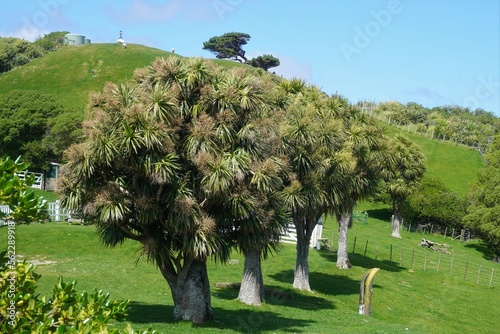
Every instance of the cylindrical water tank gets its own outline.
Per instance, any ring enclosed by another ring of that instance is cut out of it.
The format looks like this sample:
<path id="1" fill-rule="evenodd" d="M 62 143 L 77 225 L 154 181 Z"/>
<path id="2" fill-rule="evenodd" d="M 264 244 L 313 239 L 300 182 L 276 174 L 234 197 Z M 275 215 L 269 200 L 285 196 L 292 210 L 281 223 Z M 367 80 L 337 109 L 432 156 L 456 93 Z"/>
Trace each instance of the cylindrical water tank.
<path id="1" fill-rule="evenodd" d="M 85 43 L 85 37 L 84 35 L 76 34 L 66 34 L 65 37 L 67 41 L 67 44 L 72 45 L 81 45 Z"/>
<path id="2" fill-rule="evenodd" d="M 85 38 L 84 41 L 85 44 L 91 44 L 91 40 L 89 38 Z"/>

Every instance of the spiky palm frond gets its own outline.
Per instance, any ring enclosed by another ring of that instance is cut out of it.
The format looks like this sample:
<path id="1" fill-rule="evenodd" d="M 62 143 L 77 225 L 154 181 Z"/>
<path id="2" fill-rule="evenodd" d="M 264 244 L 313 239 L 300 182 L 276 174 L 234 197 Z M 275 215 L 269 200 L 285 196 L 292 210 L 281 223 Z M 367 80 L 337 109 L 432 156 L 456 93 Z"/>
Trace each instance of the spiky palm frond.
<path id="1" fill-rule="evenodd" d="M 156 83 L 148 94 L 145 94 L 146 104 L 146 110 L 152 115 L 154 120 L 164 122 L 169 124 L 178 112 L 178 102 L 175 96 L 172 95 L 167 85 L 160 83 Z"/>
<path id="2" fill-rule="evenodd" d="M 219 161 L 212 161 L 208 163 L 209 172 L 202 178 L 201 183 L 202 188 L 204 192 L 217 199 L 221 199 L 227 196 L 235 182 L 235 174 L 231 167 L 226 160 L 222 159 L 217 160 Z"/>
<path id="3" fill-rule="evenodd" d="M 117 85 L 113 89 L 112 93 L 114 98 L 115 98 L 119 101 L 119 105 L 122 107 L 129 107 L 134 103 L 138 101 L 138 93 L 135 87 L 130 87 L 132 86 L 125 84 L 121 83 Z"/>
<path id="4" fill-rule="evenodd" d="M 287 93 L 296 95 L 302 92 L 303 92 L 306 87 L 307 83 L 302 79 L 294 77 L 295 78 L 293 78 L 289 80 L 285 80 L 281 81 L 279 86 Z"/>

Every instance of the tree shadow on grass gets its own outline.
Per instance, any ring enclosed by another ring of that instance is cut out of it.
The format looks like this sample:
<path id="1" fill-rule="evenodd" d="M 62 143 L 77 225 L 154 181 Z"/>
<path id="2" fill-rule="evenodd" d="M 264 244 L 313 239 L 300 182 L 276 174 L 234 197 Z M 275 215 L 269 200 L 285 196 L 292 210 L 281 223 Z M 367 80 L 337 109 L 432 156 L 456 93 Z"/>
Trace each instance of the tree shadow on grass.
<path id="1" fill-rule="evenodd" d="M 129 313 L 127 320 L 133 323 L 147 324 L 148 323 L 163 323 L 167 321 L 173 321 L 173 311 L 174 307 L 170 305 L 146 304 L 132 301 L 129 304 L 130 308 Z"/>
<path id="2" fill-rule="evenodd" d="M 265 297 L 265 303 L 269 305 L 280 306 L 309 310 L 334 309 L 335 305 L 331 301 L 321 297 L 308 294 L 309 293 L 303 293 L 297 290 L 284 289 L 279 286 L 264 285 L 267 291 Z M 239 291 L 239 289 L 227 288 L 216 288 L 213 292 L 216 297 L 228 300 L 235 300 L 235 302 L 240 303 L 237 299 Z M 290 273 L 288 270 L 274 275 L 280 278 L 287 277 Z M 293 271 L 290 272 L 293 278 Z"/>
<path id="3" fill-rule="evenodd" d="M 487 260 L 492 260 L 492 259 L 495 255 L 494 253 L 489 247 L 486 243 L 482 242 L 478 243 L 480 244 L 474 244 L 470 243 L 465 245 L 465 248 L 471 248 L 481 253 L 483 258 Z"/>
<path id="4" fill-rule="evenodd" d="M 310 283 L 312 290 L 323 294 L 335 296 L 340 295 L 355 295 L 359 294 L 361 277 L 360 280 L 354 280 L 343 275 L 337 275 L 318 272 L 310 272 L 309 275 Z M 282 279 L 291 275 L 293 281 L 293 270 L 286 270 L 271 276 L 276 280 L 291 284 L 294 283 L 287 280 Z M 304 308 L 304 306 L 297 305 L 296 307 Z M 306 300 L 307 304 L 311 303 L 311 301 Z M 304 296 L 304 294 L 300 292 L 300 296 Z M 293 300 L 300 299 L 298 297 Z M 333 305 L 329 307 L 333 309 Z"/>
<path id="5" fill-rule="evenodd" d="M 398 265 L 395 261 L 381 260 L 377 260 L 357 254 L 349 254 L 349 260 L 353 266 L 355 266 L 369 269 L 374 268 L 379 268 L 382 270 L 392 272 L 400 272 L 406 270 L 407 268 Z M 336 263 L 337 259 L 337 253 L 332 251 L 327 250 L 320 250 L 320 256 L 333 263 Z"/>
<path id="6" fill-rule="evenodd" d="M 214 308 L 214 313 L 215 317 L 213 321 L 207 322 L 201 325 L 192 326 L 198 328 L 216 328 L 221 330 L 226 329 L 232 329 L 242 333 L 265 333 L 278 331 L 285 333 L 310 333 L 309 326 L 313 325 L 316 321 L 308 319 L 302 319 L 295 317 L 285 317 L 281 314 L 275 312 L 259 310 L 258 308 L 250 308 L 242 304 L 242 308 L 238 310 L 230 310 Z"/>
<path id="7" fill-rule="evenodd" d="M 199 325 L 189 324 L 193 329 L 210 328 L 214 328 L 222 330 L 227 329 L 231 329 L 243 333 L 260 333 L 272 331 L 288 332 L 293 333 L 309 333 L 307 328 L 316 321 L 303 319 L 285 317 L 278 313 L 269 311 L 264 311 L 241 304 L 241 309 L 235 310 L 230 310 L 214 307 L 213 308 L 214 319 Z M 131 308 L 129 314 L 128 321 L 139 324 L 170 323 L 176 323 L 173 319 L 173 306 L 165 305 L 146 304 L 134 302 L 130 303 Z"/>
<path id="8" fill-rule="evenodd" d="M 374 218 L 379 220 L 384 221 L 390 222 L 391 217 L 393 213 L 392 209 L 390 208 L 384 208 L 382 209 L 376 209 L 366 210 L 367 213 L 369 218 Z"/>

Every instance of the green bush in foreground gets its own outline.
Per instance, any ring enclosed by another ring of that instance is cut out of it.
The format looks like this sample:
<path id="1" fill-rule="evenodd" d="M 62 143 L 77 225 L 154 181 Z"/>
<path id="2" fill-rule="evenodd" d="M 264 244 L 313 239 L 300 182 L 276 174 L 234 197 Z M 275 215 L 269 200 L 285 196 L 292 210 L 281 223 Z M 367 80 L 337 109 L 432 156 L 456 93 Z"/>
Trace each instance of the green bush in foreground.
<path id="1" fill-rule="evenodd" d="M 107 325 L 111 319 L 123 320 L 127 315 L 129 301 L 118 301 L 109 299 L 109 293 L 105 293 L 101 290 L 95 290 L 90 293 L 76 291 L 76 282 L 66 283 L 61 276 L 54 288 L 51 298 L 41 297 L 35 293 L 37 280 L 42 276 L 35 273 L 33 264 L 16 262 L 14 258 L 5 256 L 5 251 L 0 254 L 2 259 L 0 270 L 0 332 L 5 333 L 135 333 L 129 325 L 123 332 L 117 329 L 109 331 Z M 155 333 L 149 330 L 141 333 Z"/>

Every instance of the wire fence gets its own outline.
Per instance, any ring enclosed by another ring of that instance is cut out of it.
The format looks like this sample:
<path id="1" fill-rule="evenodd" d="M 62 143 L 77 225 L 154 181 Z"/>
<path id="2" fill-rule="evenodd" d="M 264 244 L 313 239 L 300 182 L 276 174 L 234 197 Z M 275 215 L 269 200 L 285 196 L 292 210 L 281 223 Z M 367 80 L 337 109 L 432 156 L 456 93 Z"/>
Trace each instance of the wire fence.
<path id="1" fill-rule="evenodd" d="M 421 247 L 416 247 L 411 249 L 397 246 L 396 245 L 376 242 L 371 242 L 368 240 L 360 240 L 355 236 L 352 246 L 352 254 L 361 255 L 365 257 L 384 262 L 389 265 L 403 267 L 409 270 L 417 271 L 432 272 L 451 276 L 467 282 L 472 282 L 478 285 L 485 286 L 489 288 L 500 287 L 500 273 L 496 272 L 500 270 L 500 265 L 493 261 L 489 264 L 485 263 L 481 264 L 470 261 L 460 255 L 448 254 Z"/>

